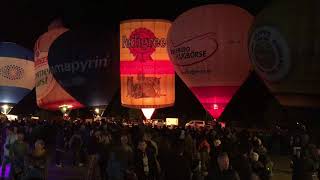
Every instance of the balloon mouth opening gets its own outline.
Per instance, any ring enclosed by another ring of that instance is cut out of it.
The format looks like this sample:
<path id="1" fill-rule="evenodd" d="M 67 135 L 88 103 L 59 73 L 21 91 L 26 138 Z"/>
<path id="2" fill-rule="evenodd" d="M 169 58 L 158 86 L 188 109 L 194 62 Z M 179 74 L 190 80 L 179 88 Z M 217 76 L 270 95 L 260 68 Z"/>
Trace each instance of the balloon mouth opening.
<path id="1" fill-rule="evenodd" d="M 6 104 L 1 105 L 1 106 L 0 110 L 1 108 L 1 113 L 5 115 L 9 114 L 13 107 L 13 106 Z"/>
<path id="2" fill-rule="evenodd" d="M 62 113 L 64 118 L 67 117 L 69 117 L 69 115 L 71 111 L 73 106 L 71 105 L 60 105 L 59 108 Z"/>
<path id="3" fill-rule="evenodd" d="M 97 117 L 102 117 L 105 111 L 105 108 L 99 108 L 97 107 L 93 109 L 94 116 Z"/>
<path id="4" fill-rule="evenodd" d="M 151 119 L 152 116 L 155 110 L 155 108 L 143 108 L 141 109 L 146 119 Z"/>
<path id="5" fill-rule="evenodd" d="M 218 110 L 219 108 L 218 104 L 213 104 L 213 108 L 214 110 Z"/>

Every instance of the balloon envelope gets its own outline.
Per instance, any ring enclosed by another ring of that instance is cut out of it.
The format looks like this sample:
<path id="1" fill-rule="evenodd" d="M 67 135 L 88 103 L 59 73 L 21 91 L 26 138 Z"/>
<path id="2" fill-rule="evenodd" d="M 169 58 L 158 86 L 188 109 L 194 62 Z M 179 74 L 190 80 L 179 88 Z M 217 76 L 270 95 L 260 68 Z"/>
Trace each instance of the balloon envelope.
<path id="1" fill-rule="evenodd" d="M 169 32 L 168 41 L 168 48 L 171 59 L 175 67 L 176 72 L 191 90 L 209 113 L 215 118 L 219 118 L 224 109 L 243 82 L 247 77 L 250 69 L 248 52 L 247 51 L 247 34 L 253 20 L 253 17 L 246 11 L 238 7 L 231 5 L 206 5 L 191 9 L 178 17 L 174 22 Z"/>
<path id="2" fill-rule="evenodd" d="M 120 22 L 120 38 L 121 42 L 120 49 L 121 102 L 123 106 L 133 108 L 161 108 L 173 106 L 175 99 L 175 77 L 173 64 L 172 64 L 168 55 L 166 39 L 171 24 L 172 23 L 166 20 L 156 19 L 137 19 Z"/>
<path id="3" fill-rule="evenodd" d="M 40 108 L 52 110 L 59 110 L 61 105 L 67 105 L 71 107 L 71 109 L 75 109 L 83 107 L 83 105 L 77 101 L 59 85 L 53 76 L 49 69 L 48 60 L 48 52 L 50 47 L 55 39 L 68 30 L 68 29 L 58 26 L 53 26 L 52 23 L 49 27 L 49 31 L 40 36 L 37 41 L 34 48 L 35 54 L 35 70 L 36 90 L 36 94 L 37 104 Z"/>
<path id="4" fill-rule="evenodd" d="M 49 55 L 49 66 L 55 78 L 63 88 L 84 105 L 89 106 L 103 106 L 108 104 L 119 86 L 119 65 L 117 45 L 118 45 L 118 35 L 115 30 L 111 29 L 104 32 L 94 31 L 86 29 L 80 29 L 78 30 L 73 30 L 66 32 L 56 39 L 50 48 Z"/>
<path id="5" fill-rule="evenodd" d="M 320 37 L 319 33 L 320 21 L 320 15 L 318 10 L 320 5 L 319 0 L 307 0 L 303 1 L 293 0 L 281 0 L 274 1 L 257 16 L 251 31 L 250 36 L 249 49 L 251 62 L 256 72 L 265 80 L 266 84 L 282 105 L 302 107 L 320 107 L 320 64 L 319 60 L 320 56 Z"/>
<path id="6" fill-rule="evenodd" d="M 33 55 L 32 51 L 30 51 L 14 43 L 6 42 L 0 42 L 0 103 L 16 104 L 17 103 L 34 88 L 35 83 L 34 78 L 34 68 Z"/>

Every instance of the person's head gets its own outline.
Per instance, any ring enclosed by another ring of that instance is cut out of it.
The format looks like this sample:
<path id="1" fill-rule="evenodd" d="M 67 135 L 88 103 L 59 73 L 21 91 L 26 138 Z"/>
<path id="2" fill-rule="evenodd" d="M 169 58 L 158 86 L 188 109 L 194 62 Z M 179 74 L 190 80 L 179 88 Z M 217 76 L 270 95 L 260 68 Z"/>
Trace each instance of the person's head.
<path id="1" fill-rule="evenodd" d="M 120 139 L 121 141 L 122 146 L 123 145 L 127 145 L 128 143 L 128 138 L 126 134 L 122 134 Z"/>
<path id="2" fill-rule="evenodd" d="M 23 141 L 24 139 L 24 133 L 22 132 L 18 132 L 17 134 L 17 138 L 19 141 Z"/>
<path id="3" fill-rule="evenodd" d="M 221 141 L 219 139 L 215 139 L 217 140 L 214 140 L 214 145 L 215 147 L 219 147 L 221 145 Z"/>
<path id="4" fill-rule="evenodd" d="M 145 141 L 150 141 L 151 139 L 151 134 L 149 133 L 144 133 L 143 138 Z"/>
<path id="5" fill-rule="evenodd" d="M 255 162 L 259 160 L 259 154 L 255 152 L 252 152 L 251 155 L 251 157 L 250 157 L 252 161 L 256 161 Z"/>
<path id="6" fill-rule="evenodd" d="M 101 138 L 101 132 L 100 131 L 96 131 L 95 133 L 94 131 L 94 136 L 99 139 Z"/>
<path id="7" fill-rule="evenodd" d="M 100 137 L 102 137 L 101 140 L 104 144 L 109 144 L 110 143 L 110 139 L 108 134 L 104 134 Z"/>
<path id="8" fill-rule="evenodd" d="M 45 145 L 44 141 L 40 139 L 38 139 L 35 143 L 35 148 L 36 150 L 40 150 L 44 149 Z"/>
<path id="9" fill-rule="evenodd" d="M 218 165 L 221 171 L 229 169 L 229 159 L 228 154 L 224 152 L 224 153 L 219 154 L 219 156 L 217 158 Z"/>
<path id="10" fill-rule="evenodd" d="M 179 138 L 179 139 L 183 139 L 181 140 L 185 139 L 185 138 L 186 135 L 185 130 L 181 130 L 181 132 Z"/>
<path id="11" fill-rule="evenodd" d="M 145 151 L 147 147 L 147 144 L 145 140 L 143 139 L 139 141 L 138 144 L 138 149 L 142 151 L 142 152 L 146 152 Z"/>

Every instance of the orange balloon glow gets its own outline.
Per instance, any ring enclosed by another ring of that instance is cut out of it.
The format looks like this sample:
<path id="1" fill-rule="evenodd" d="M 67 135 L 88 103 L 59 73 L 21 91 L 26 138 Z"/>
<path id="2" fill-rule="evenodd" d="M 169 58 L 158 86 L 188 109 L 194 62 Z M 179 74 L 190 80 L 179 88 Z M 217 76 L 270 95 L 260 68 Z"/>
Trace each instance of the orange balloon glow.
<path id="1" fill-rule="evenodd" d="M 161 108 L 171 106 L 174 104 L 175 98 L 175 85 L 174 68 L 168 56 L 166 37 L 171 24 L 170 22 L 163 20 L 130 20 L 121 22 L 120 27 L 120 65 L 121 87 L 121 102 L 123 106 L 131 108 Z"/>

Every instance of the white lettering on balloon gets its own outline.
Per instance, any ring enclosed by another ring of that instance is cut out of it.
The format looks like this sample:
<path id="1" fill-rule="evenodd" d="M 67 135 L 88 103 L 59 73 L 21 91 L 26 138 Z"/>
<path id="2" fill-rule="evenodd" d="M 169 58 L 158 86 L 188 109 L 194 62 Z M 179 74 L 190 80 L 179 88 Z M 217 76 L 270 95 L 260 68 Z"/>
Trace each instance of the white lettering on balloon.
<path id="1" fill-rule="evenodd" d="M 78 72 L 82 73 L 87 71 L 90 70 L 95 70 L 104 69 L 108 67 L 111 62 L 111 58 L 107 57 L 108 58 L 100 58 L 96 57 L 96 58 L 89 59 L 84 61 L 73 61 L 68 63 L 58 64 L 51 67 L 50 70 L 55 73 L 60 73 L 69 72 L 74 73 Z"/>

